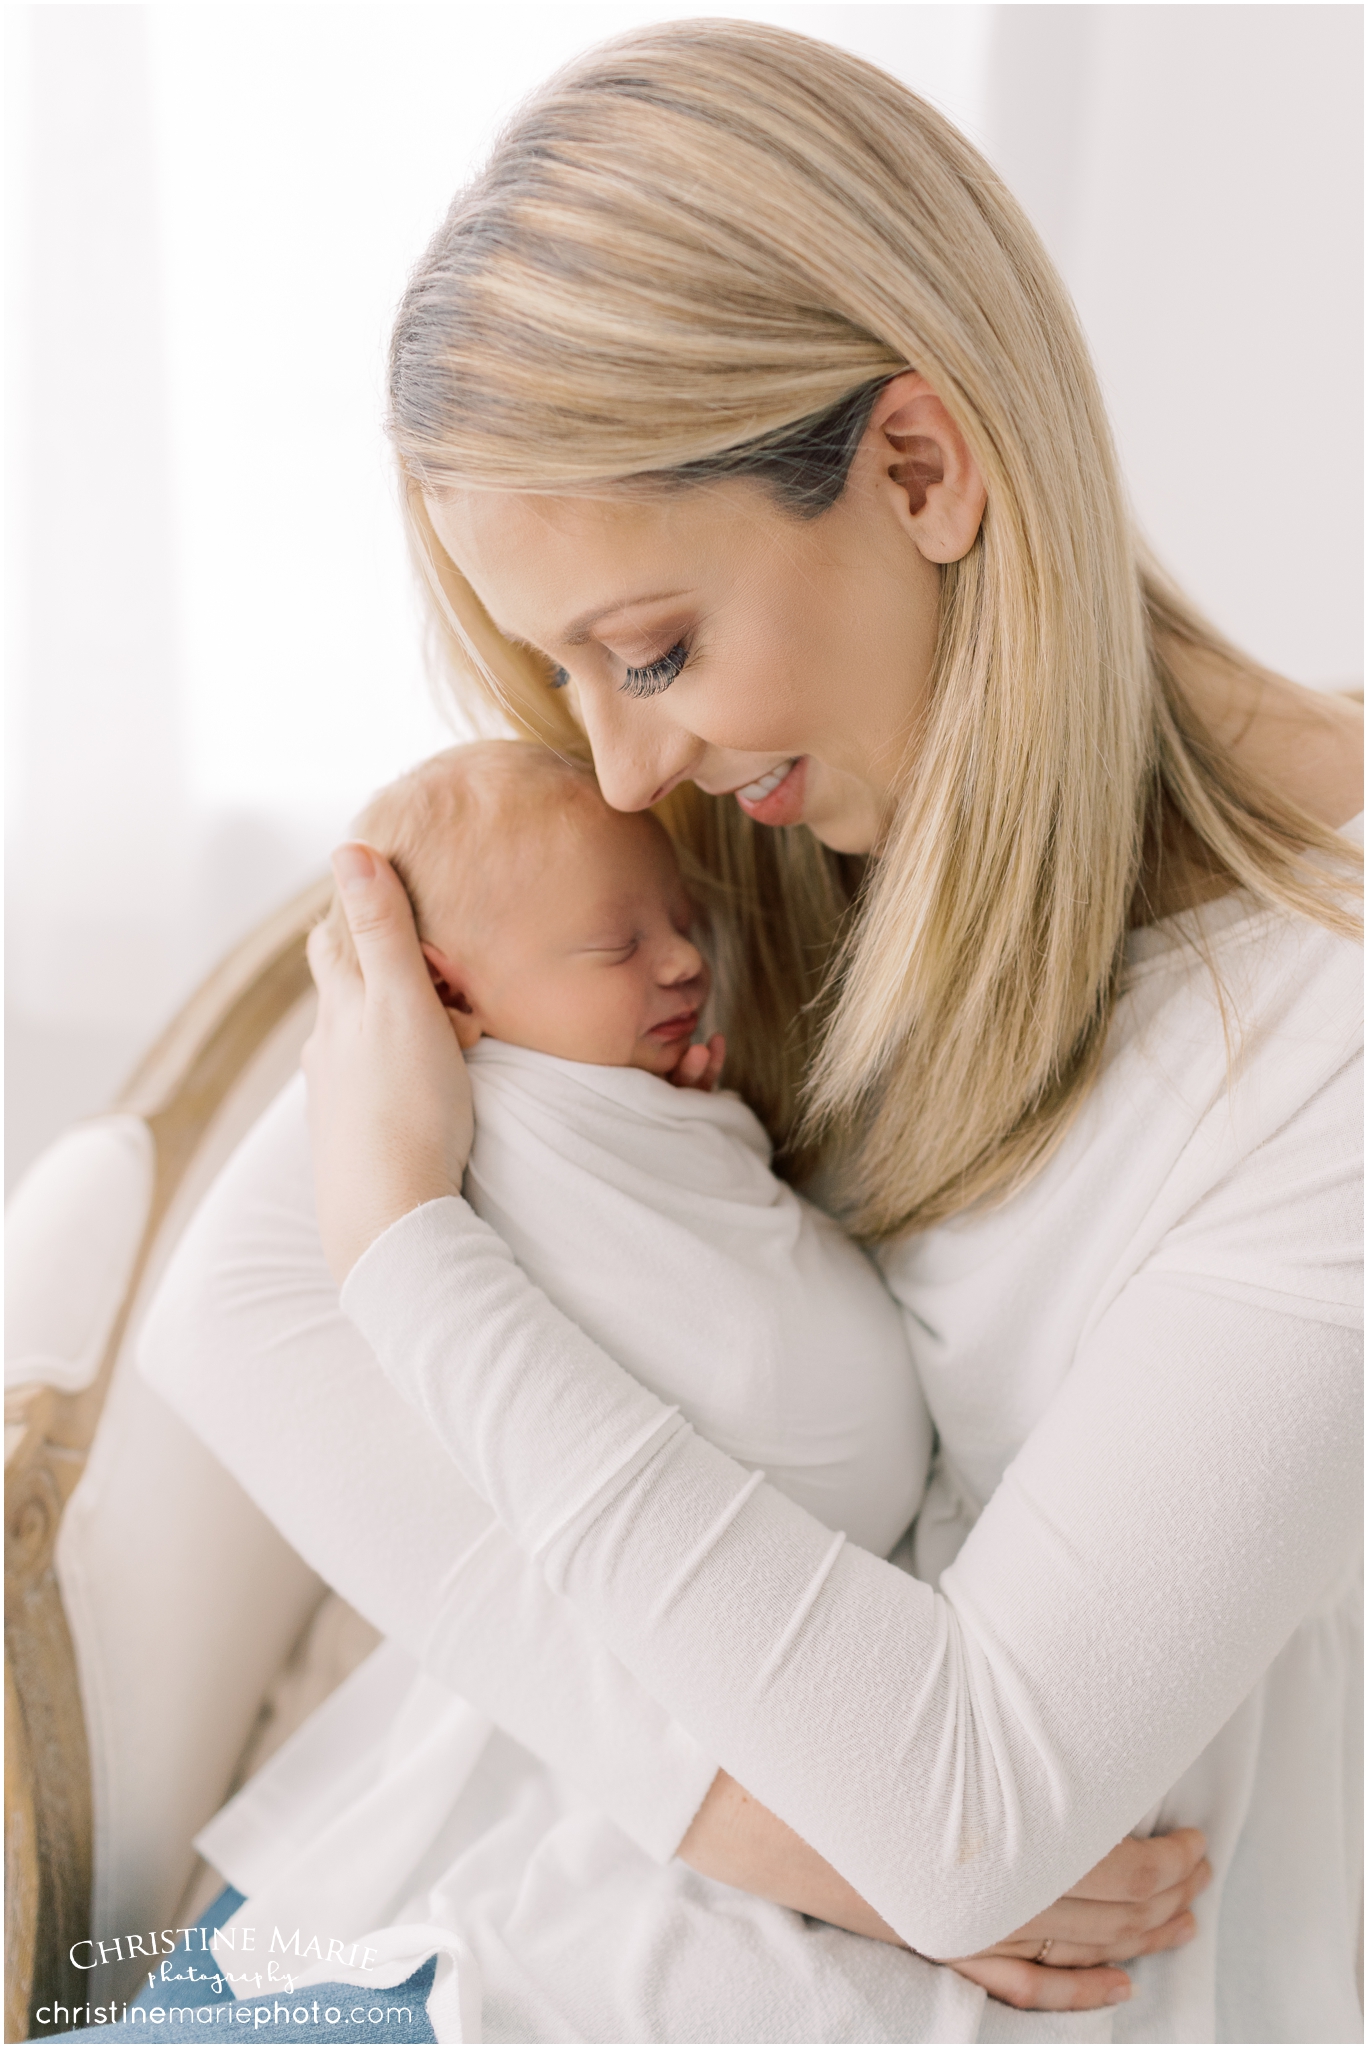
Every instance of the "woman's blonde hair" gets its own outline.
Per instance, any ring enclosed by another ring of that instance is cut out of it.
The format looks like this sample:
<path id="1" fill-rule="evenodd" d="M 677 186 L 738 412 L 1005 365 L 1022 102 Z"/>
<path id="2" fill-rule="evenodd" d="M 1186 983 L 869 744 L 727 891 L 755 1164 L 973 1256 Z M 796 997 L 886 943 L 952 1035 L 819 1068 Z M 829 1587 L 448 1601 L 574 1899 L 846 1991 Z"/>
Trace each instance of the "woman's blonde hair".
<path id="1" fill-rule="evenodd" d="M 795 1157 L 854 1137 L 851 1221 L 868 1236 L 891 1236 L 1015 1188 L 1047 1158 L 1098 1065 L 1138 886 L 1176 827 L 1212 872 L 1341 930 L 1353 923 L 1314 855 L 1344 851 L 1342 840 L 1244 776 L 1196 724 L 1173 675 L 1186 650 L 1249 669 L 1143 557 L 1131 526 L 1097 382 L 1070 301 L 1024 214 L 983 159 L 935 110 L 882 72 L 839 50 L 777 28 L 709 19 L 643 30 L 594 51 L 548 82 L 505 131 L 483 176 L 457 199 L 411 281 L 393 335 L 390 417 L 414 548 L 452 670 L 519 730 L 581 759 L 587 745 L 542 661 L 501 637 L 432 534 L 424 497 L 450 487 L 577 493 L 647 478 L 684 488 L 710 474 L 756 474 L 797 517 L 821 510 L 789 489 L 774 450 L 804 453 L 808 427 L 909 365 L 923 374 L 963 431 L 988 489 L 981 534 L 965 559 L 946 566 L 929 709 L 886 842 L 869 868 L 827 852 L 805 831 L 758 828 L 733 803 L 685 786 L 662 809 L 714 920 L 733 1080 Z"/>

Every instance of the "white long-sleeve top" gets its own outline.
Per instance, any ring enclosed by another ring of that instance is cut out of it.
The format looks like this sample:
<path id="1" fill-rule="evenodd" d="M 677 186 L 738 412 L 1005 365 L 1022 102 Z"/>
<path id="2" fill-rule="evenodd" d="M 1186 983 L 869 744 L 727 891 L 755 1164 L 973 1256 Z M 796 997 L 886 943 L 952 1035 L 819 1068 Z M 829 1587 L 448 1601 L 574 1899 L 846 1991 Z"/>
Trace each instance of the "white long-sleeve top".
<path id="1" fill-rule="evenodd" d="M 1195 1818 L 1210 1830 L 1225 1894 L 1207 1899 L 1204 1940 L 1151 1975 L 1183 2020 L 1135 2009 L 1136 2038 L 1238 2038 L 1221 1979 L 1252 1967 L 1293 2030 L 1260 2038 L 1347 2039 L 1353 2002 L 1345 1839 L 1325 1832 L 1342 1805 L 1326 1778 L 1344 1770 L 1342 1643 L 1361 1541 L 1359 1240 L 1361 1002 L 1356 948 L 1232 897 L 1201 919 L 1224 985 L 1224 1010 L 1201 954 L 1172 926 L 1138 935 L 1101 1078 L 1052 1164 L 1011 1203 L 930 1232 L 886 1262 L 891 1284 L 933 1348 L 925 1383 L 944 1451 L 923 1539 L 938 1590 L 854 1547 L 697 1435 L 553 1308 L 517 1268 L 503 1242 L 458 1199 L 430 1204 L 396 1223 L 356 1264 L 342 1301 L 387 1372 L 547 1579 L 706 1750 L 815 1845 L 925 1954 L 963 1954 L 1001 1937 L 1051 1901 L 1163 1801 L 1164 1825 Z M 1325 1670 L 1333 1739 L 1301 1729 L 1287 1707 L 1311 1664 Z M 1319 1925 L 1309 1958 L 1286 1936 Z"/>

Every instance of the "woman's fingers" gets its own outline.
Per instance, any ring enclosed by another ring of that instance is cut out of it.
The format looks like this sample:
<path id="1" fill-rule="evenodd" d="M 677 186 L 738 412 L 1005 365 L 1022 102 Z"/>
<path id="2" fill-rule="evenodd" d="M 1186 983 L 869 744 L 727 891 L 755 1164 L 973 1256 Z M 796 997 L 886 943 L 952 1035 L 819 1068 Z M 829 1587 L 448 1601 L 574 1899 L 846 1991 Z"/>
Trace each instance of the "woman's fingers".
<path id="1" fill-rule="evenodd" d="M 1122 1902 L 1142 1902 L 1183 1884 L 1205 1859 L 1205 1836 L 1196 1828 L 1181 1828 L 1166 1834 L 1138 1840 L 1128 1837 L 1096 1865 L 1069 1893 L 1069 1897 Z"/>
<path id="2" fill-rule="evenodd" d="M 1091 1968 L 1105 1964 L 1125 1964 L 1142 1955 L 1162 1952 L 1183 1946 L 1195 1936 L 1197 1929 L 1196 1919 L 1190 1911 L 1176 1914 L 1157 1929 L 1108 1942 L 1094 1943 L 1052 1937 L 1046 1961 L 1048 1967 L 1070 1969 Z M 989 1955 L 1035 1961 L 1042 1942 L 1022 1939 L 999 1944 Z"/>
<path id="3" fill-rule="evenodd" d="M 313 926 L 306 941 L 306 955 L 312 976 L 321 994 L 330 996 L 348 983 L 355 983 L 357 990 L 361 988 L 360 976 L 354 959 L 347 960 L 328 919 Z"/>
<path id="4" fill-rule="evenodd" d="M 1089 2009 L 1120 2002 L 1130 1995 L 1129 1979 L 1115 1965 L 1182 1946 L 1198 1931 L 1190 1904 L 1212 1879 L 1201 1831 L 1188 1829 L 1143 1842 L 1128 1840 L 1111 1853 L 1072 1891 L 991 1951 L 952 1966 L 1001 2000 L 1025 2009 L 1056 2010 Z M 1044 1942 L 1049 1941 L 1047 1962 L 1035 1961 Z"/>
<path id="5" fill-rule="evenodd" d="M 443 1008 L 424 961 L 405 890 L 388 862 L 364 845 L 339 848 L 333 862 L 355 957 L 335 925 L 320 927 L 309 937 L 309 961 L 320 991 L 318 1020 L 304 1053 L 318 1218 L 328 1264 L 340 1284 L 371 1243 L 398 1220 L 429 1201 L 460 1193 L 473 1127 L 469 1081 L 451 1017 Z"/>
<path id="6" fill-rule="evenodd" d="M 331 858 L 340 898 L 367 991 L 433 999 L 432 982 L 419 945 L 409 898 L 390 863 L 361 842 L 351 842 L 337 848 Z"/>
<path id="7" fill-rule="evenodd" d="M 1013 1952 L 1019 1944 L 1028 1952 L 1046 1938 L 1086 1944 L 1116 1954 L 1124 1943 L 1139 1941 L 1162 1928 L 1182 1914 L 1211 1881 L 1211 1865 L 1203 1858 L 1180 1884 L 1144 1900 L 1119 1902 L 1067 1895 L 1012 1935 Z"/>
<path id="8" fill-rule="evenodd" d="M 1131 1982 L 1124 1972 L 1107 1966 L 1089 1969 L 1060 1969 L 1002 1956 L 987 1956 L 956 1962 L 951 1966 L 961 1975 L 983 1987 L 992 1997 L 1017 2008 L 1050 2011 L 1097 2009 L 1125 2002 L 1132 1994 Z"/>

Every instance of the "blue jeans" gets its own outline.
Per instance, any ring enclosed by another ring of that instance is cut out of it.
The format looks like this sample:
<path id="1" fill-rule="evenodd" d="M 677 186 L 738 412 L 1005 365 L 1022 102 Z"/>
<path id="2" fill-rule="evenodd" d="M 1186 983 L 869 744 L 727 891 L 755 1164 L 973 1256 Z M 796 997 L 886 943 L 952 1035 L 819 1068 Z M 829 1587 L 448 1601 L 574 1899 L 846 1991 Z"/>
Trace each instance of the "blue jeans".
<path id="1" fill-rule="evenodd" d="M 425 2003 L 435 1975 L 436 1957 L 431 1957 L 403 1984 L 380 1990 L 335 1982 L 314 1984 L 290 1995 L 274 1987 L 259 1997 L 235 1998 L 228 1980 L 200 1967 L 210 1960 L 201 1945 L 186 1941 L 165 1962 L 166 1979 L 155 1989 L 144 1989 L 126 2003 L 102 2008 L 112 2016 L 108 2023 L 83 2026 L 60 2035 L 66 2042 L 133 2042 L 175 2044 L 246 2042 L 416 2044 L 436 2041 Z M 212 1934 L 246 1901 L 231 1885 L 223 1890 L 197 1923 L 197 1929 Z M 89 2018 L 100 2002 L 93 1992 L 90 2005 L 41 2007 L 40 2023 Z"/>

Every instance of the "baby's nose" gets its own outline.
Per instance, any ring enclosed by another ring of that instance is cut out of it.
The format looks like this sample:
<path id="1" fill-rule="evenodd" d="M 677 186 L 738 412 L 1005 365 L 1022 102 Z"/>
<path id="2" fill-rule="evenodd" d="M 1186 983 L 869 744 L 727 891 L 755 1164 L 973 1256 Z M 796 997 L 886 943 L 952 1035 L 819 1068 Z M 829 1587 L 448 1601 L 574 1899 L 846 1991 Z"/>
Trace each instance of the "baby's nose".
<path id="1" fill-rule="evenodd" d="M 667 952 L 663 965 L 662 979 L 670 986 L 697 978 L 703 971 L 702 955 L 692 941 L 680 934 L 674 944 Z"/>

